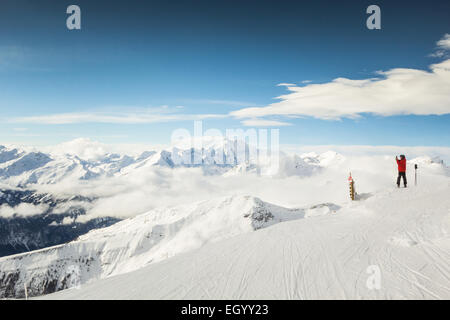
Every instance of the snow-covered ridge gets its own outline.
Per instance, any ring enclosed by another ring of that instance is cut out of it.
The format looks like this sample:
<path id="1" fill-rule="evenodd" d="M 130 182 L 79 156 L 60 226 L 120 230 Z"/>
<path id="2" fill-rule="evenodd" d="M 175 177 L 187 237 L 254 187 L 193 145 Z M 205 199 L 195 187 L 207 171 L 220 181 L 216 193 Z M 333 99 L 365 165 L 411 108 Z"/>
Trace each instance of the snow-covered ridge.
<path id="1" fill-rule="evenodd" d="M 92 231 L 82 236 L 77 240 L 70 243 L 22 254 L 0 258 L 0 297 L 19 297 L 23 295 L 23 283 L 27 284 L 29 295 L 38 295 L 67 288 L 70 278 L 75 270 L 81 283 L 96 279 L 140 269 L 144 266 L 203 246 L 209 243 L 247 233 L 285 221 L 303 218 L 306 210 L 298 209 L 288 209 L 270 204 L 249 196 L 232 196 L 169 208 L 159 208 L 133 218 L 119 222 L 109 227 Z M 331 213 L 336 207 L 324 212 L 322 205 L 319 214 Z"/>
<path id="2" fill-rule="evenodd" d="M 50 299 L 371 299 L 450 299 L 450 212 L 449 183 L 443 183 L 433 187 L 421 186 L 405 189 L 389 188 L 371 195 L 364 200 L 348 203 L 342 207 L 336 215 L 328 214 L 312 219 L 296 219 L 254 232 L 247 232 L 231 238 L 207 244 L 200 248 L 142 268 L 142 269 L 92 282 L 81 286 L 78 290 L 65 290 L 42 298 Z M 320 210 L 328 206 L 320 205 L 315 208 Z"/>

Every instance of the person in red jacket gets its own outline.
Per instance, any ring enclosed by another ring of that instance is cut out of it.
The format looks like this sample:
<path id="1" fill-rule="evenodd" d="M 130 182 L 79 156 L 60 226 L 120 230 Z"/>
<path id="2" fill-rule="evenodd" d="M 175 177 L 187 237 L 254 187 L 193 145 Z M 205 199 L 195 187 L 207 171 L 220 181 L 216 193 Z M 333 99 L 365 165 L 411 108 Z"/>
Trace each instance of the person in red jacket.
<path id="1" fill-rule="evenodd" d="M 406 170 L 406 159 L 404 155 L 400 155 L 400 159 L 399 160 L 397 156 L 396 159 L 396 160 L 398 167 L 398 171 L 397 186 L 400 187 L 400 181 L 402 177 L 403 179 L 405 189 L 407 187 Z"/>

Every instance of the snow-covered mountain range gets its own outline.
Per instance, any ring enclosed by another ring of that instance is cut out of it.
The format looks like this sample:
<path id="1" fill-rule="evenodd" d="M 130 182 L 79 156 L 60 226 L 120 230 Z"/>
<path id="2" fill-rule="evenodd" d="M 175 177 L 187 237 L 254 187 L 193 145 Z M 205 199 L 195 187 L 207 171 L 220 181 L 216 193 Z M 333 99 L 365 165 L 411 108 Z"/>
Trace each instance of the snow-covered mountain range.
<path id="1" fill-rule="evenodd" d="M 205 175 L 218 175 L 229 176 L 259 173 L 260 165 L 255 162 L 238 162 L 237 151 L 232 142 L 226 140 L 221 144 L 216 142 L 199 149 L 172 147 L 166 150 L 146 151 L 131 155 L 106 152 L 95 153 L 93 157 L 87 150 L 92 149 L 90 142 L 78 141 L 76 151 L 63 147 L 56 152 L 0 146 L 0 229 L 5 231 L 0 234 L 0 257 L 7 255 L 38 249 L 67 242 L 94 228 L 106 226 L 121 219 L 122 217 L 110 217 L 107 210 L 102 210 L 102 216 L 80 219 L 101 196 L 96 194 L 80 195 L 81 190 L 89 188 L 91 182 L 96 183 L 102 179 L 133 179 L 143 173 L 151 172 L 156 169 L 197 168 Z M 326 155 L 315 156 L 308 155 L 303 158 L 298 156 L 284 157 L 281 162 L 284 174 L 305 176 L 320 170 L 321 162 Z M 41 189 L 46 186 L 53 186 L 51 190 Z M 339 158 L 338 154 L 330 154 L 327 156 Z M 136 210 L 141 213 L 147 209 L 143 208 Z M 75 190 L 75 184 L 81 187 Z"/>
<path id="2" fill-rule="evenodd" d="M 180 167 L 201 167 L 205 174 L 226 174 L 231 175 L 246 172 L 257 172 L 266 164 L 262 161 L 245 159 L 241 161 L 238 155 L 239 148 L 231 142 L 226 140 L 222 145 L 213 145 L 199 149 L 190 148 L 182 149 L 175 147 L 157 151 L 147 151 L 135 156 L 124 154 L 106 153 L 91 159 L 82 158 L 78 155 L 70 153 L 46 153 L 39 151 L 27 151 L 17 148 L 8 148 L 0 145 L 0 182 L 12 186 L 26 187 L 35 184 L 54 184 L 69 180 L 88 180 L 103 177 L 109 177 L 127 174 L 139 168 L 157 166 L 173 168 Z M 331 151 L 320 154 L 310 153 L 299 156 L 295 155 L 283 155 L 280 160 L 281 175 L 298 175 L 302 176 L 309 175 L 319 170 L 322 166 L 341 161 L 343 156 Z"/>
<path id="3" fill-rule="evenodd" d="M 194 280 L 198 277 L 187 265 L 179 270 L 170 261 L 186 262 L 182 256 L 197 258 L 220 271 L 217 276 L 209 267 L 197 266 L 216 284 L 225 273 L 232 278 L 249 277 L 249 273 L 258 274 L 258 266 L 246 259 L 249 272 L 229 266 L 222 270 L 214 261 L 222 261 L 214 252 L 216 244 L 232 262 L 235 258 L 228 244 L 242 248 L 262 259 L 270 248 L 278 258 L 281 253 L 297 266 L 296 277 L 286 275 L 283 292 L 273 287 L 274 297 L 312 297 L 324 293 L 327 281 L 312 291 L 311 286 L 298 280 L 307 249 L 316 250 L 314 263 L 325 264 L 338 260 L 352 261 L 362 269 L 362 261 L 377 261 L 375 248 L 393 253 L 389 246 L 411 248 L 418 257 L 411 271 L 392 272 L 392 277 L 412 277 L 417 264 L 436 263 L 439 267 L 448 263 L 446 256 L 428 258 L 417 251 L 426 243 L 433 243 L 427 250 L 445 251 L 448 244 L 448 203 L 437 200 L 448 192 L 450 170 L 440 159 L 424 156 L 408 161 L 408 178 L 412 187 L 414 179 L 414 164 L 419 164 L 419 187 L 409 190 L 393 190 L 396 168 L 393 156 L 347 157 L 332 151 L 322 153 L 280 154 L 278 168 L 269 175 L 261 175 L 267 161 L 239 161 L 232 143 L 225 141 L 225 147 L 213 143 L 202 149 L 174 147 L 163 150 L 145 151 L 132 154 L 108 152 L 58 151 L 0 147 L 0 231 L 0 250 L 12 255 L 0 258 L 0 297 L 23 297 L 26 286 L 29 296 L 41 295 L 80 285 L 89 289 L 78 291 L 101 297 L 117 297 L 98 294 L 99 288 L 129 274 L 128 282 L 137 281 L 151 289 L 143 297 L 161 297 L 140 274 L 141 270 L 150 270 L 149 279 L 160 276 L 158 265 L 168 264 L 172 276 L 181 281 L 168 281 L 167 297 L 184 298 L 178 285 L 191 286 L 195 297 L 251 297 L 257 293 L 245 279 L 240 289 L 224 284 L 222 293 L 208 291 L 201 279 L 196 284 L 183 282 L 180 277 L 184 269 Z M 448 277 L 448 270 L 440 267 L 424 273 L 432 282 L 417 281 L 417 290 L 403 287 L 397 292 L 393 283 L 388 292 L 368 297 L 446 296 L 445 291 L 435 288 L 434 281 L 443 282 L 440 274 Z M 361 279 L 346 275 L 341 269 L 326 269 L 344 281 L 357 285 L 357 289 L 334 290 L 328 297 L 363 297 Z M 349 201 L 347 179 L 350 170 L 356 180 L 357 202 Z M 377 231 L 365 238 L 353 229 L 371 225 L 379 225 Z M 278 247 L 262 233 L 284 242 L 284 236 L 294 240 L 288 243 L 290 249 Z M 356 254 L 357 263 L 343 251 L 351 252 L 354 246 L 367 246 L 369 251 Z M 383 267 L 395 268 L 384 255 L 380 262 Z M 124 298 L 130 293 L 124 284 L 113 282 L 123 289 Z M 268 259 L 270 268 L 279 268 L 275 261 Z M 326 227 L 327 233 L 320 233 L 318 225 Z M 345 246 L 338 246 L 340 238 L 345 239 Z M 408 212 L 416 212 L 408 223 Z M 381 221 L 387 222 L 386 230 L 382 230 Z M 310 270 L 309 277 L 320 277 Z M 342 215 L 346 223 L 335 218 Z M 299 246 L 303 249 L 298 252 L 292 249 Z M 202 159 L 192 165 L 193 158 Z M 285 260 L 280 267 L 288 268 Z M 296 235 L 296 227 L 302 235 Z M 328 262 L 327 256 L 335 257 Z M 210 262 L 208 256 L 216 257 Z"/>

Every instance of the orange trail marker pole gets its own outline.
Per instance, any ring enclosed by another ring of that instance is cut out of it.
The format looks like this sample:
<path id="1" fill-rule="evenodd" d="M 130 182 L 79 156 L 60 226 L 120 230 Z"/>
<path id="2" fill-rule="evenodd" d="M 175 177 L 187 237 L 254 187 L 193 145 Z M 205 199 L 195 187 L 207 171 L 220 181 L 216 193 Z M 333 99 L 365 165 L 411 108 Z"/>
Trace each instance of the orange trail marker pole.
<path id="1" fill-rule="evenodd" d="M 354 181 L 352 177 L 351 172 L 348 179 L 350 191 L 350 196 L 351 200 L 355 200 L 355 192 Z"/>

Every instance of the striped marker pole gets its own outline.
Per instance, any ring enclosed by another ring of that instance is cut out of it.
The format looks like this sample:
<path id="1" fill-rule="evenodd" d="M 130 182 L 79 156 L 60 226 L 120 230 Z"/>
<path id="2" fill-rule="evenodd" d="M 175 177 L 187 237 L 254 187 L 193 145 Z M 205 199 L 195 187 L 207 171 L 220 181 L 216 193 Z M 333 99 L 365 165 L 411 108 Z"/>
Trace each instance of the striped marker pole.
<path id="1" fill-rule="evenodd" d="M 354 181 L 352 177 L 351 173 L 351 171 L 348 179 L 350 191 L 350 196 L 351 200 L 355 200 L 355 192 Z"/>

